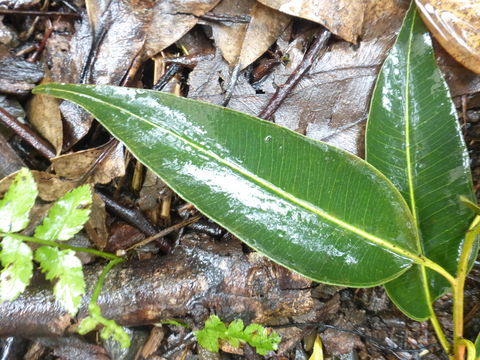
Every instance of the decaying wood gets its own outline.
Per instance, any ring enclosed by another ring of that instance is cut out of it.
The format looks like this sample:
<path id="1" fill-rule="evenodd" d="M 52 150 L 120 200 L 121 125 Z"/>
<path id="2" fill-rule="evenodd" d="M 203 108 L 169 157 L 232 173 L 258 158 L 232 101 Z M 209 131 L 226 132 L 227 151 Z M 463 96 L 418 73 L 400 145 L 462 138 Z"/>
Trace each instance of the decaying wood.
<path id="1" fill-rule="evenodd" d="M 169 319 L 180 319 L 195 327 L 200 326 L 210 314 L 217 314 L 226 322 L 240 317 L 246 322 L 256 322 L 269 325 L 287 323 L 289 319 L 304 315 L 315 309 L 317 303 L 311 296 L 311 282 L 275 264 L 256 253 L 244 254 L 240 243 L 235 240 L 218 242 L 205 235 L 185 235 L 178 246 L 167 256 L 142 261 L 134 260 L 113 270 L 109 275 L 99 300 L 99 304 L 105 317 L 113 319 L 123 325 L 132 326 L 150 324 Z M 53 299 L 49 284 L 37 282 L 15 301 L 0 304 L 0 336 L 20 336 L 24 337 L 61 336 L 74 331 L 76 324 L 72 325 L 73 320 Z M 91 291 L 102 267 L 97 265 L 86 268 L 86 281 Z M 78 315 L 79 320 L 86 316 L 86 300 Z"/>

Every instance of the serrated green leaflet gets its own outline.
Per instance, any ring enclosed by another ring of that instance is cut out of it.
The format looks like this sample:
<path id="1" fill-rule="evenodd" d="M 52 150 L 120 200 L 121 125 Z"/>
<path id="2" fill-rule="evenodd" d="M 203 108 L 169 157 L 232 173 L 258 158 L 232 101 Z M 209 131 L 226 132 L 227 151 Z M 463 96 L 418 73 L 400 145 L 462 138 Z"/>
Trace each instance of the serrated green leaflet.
<path id="1" fill-rule="evenodd" d="M 366 135 L 366 159 L 389 178 L 401 192 L 410 206 L 421 235 L 417 248 L 424 250 L 424 254 L 454 275 L 456 270 L 461 243 L 473 217 L 471 212 L 458 199 L 462 195 L 471 200 L 475 198 L 473 192 L 468 157 L 456 115 L 456 110 L 451 100 L 447 86 L 435 62 L 430 38 L 412 2 L 395 45 L 386 60 L 379 76 L 372 100 Z M 388 293 L 397 306 L 414 319 L 428 319 L 431 313 L 431 302 L 445 291 L 449 284 L 437 274 L 420 266 L 414 266 L 400 277 L 385 285 Z"/>
<path id="2" fill-rule="evenodd" d="M 58 84 L 37 86 L 35 93 L 49 94 L 76 102 L 90 112 L 140 160 L 185 199 L 251 246 L 275 261 L 312 279 L 327 283 L 358 287 L 372 286 L 386 282 L 400 275 L 415 261 L 419 262 L 415 227 L 408 207 L 401 195 L 385 177 L 361 159 L 324 143 L 314 141 L 274 124 L 231 110 L 154 91 L 106 86 L 89 86 Z"/>
<path id="3" fill-rule="evenodd" d="M 257 353 L 261 355 L 265 355 L 271 351 L 276 350 L 281 340 L 280 336 L 276 332 L 269 333 L 266 328 L 258 324 L 251 324 L 245 328 L 243 321 L 241 319 L 237 319 L 231 322 L 228 327 L 223 323 L 219 317 L 215 315 L 211 315 L 205 322 L 205 326 L 202 330 L 194 331 L 196 337 L 199 344 L 206 349 L 212 352 L 219 352 L 219 341 L 224 340 L 234 347 L 239 347 L 246 343 L 254 347 Z"/>
<path id="4" fill-rule="evenodd" d="M 281 339 L 277 333 L 273 332 L 269 335 L 266 328 L 258 324 L 251 324 L 246 327 L 244 331 L 244 335 L 247 339 L 247 341 L 251 346 L 255 347 L 257 353 L 261 355 L 267 355 L 268 352 L 276 350 Z"/>
<path id="5" fill-rule="evenodd" d="M 101 311 L 100 307 L 96 304 L 90 304 L 89 307 L 90 315 L 82 320 L 78 328 L 78 332 L 80 335 L 84 335 L 93 330 L 99 325 L 103 326 L 100 331 L 100 335 L 102 339 L 106 340 L 112 338 L 120 344 L 124 348 L 128 348 L 131 342 L 128 335 L 122 327 L 118 325 L 115 321 L 106 319 L 101 315 Z"/>
<path id="6" fill-rule="evenodd" d="M 35 233 L 36 238 L 47 240 L 56 240 L 63 241 L 71 239 L 76 233 L 82 229 L 90 214 L 90 208 L 85 208 L 92 203 L 92 195 L 89 185 L 83 185 L 67 193 L 60 199 L 55 202 L 41 225 L 36 228 Z"/>
<path id="7" fill-rule="evenodd" d="M 17 232 L 22 230 L 29 224 L 29 213 L 35 202 L 38 192 L 37 187 L 32 175 L 28 169 L 24 168 L 19 171 L 4 197 L 0 202 L 0 232 Z"/>
<path id="8" fill-rule="evenodd" d="M 56 248 L 43 246 L 37 249 L 35 253 L 35 259 L 39 264 L 42 271 L 46 273 L 46 280 L 57 280 L 54 286 L 54 295 L 59 302 L 72 316 L 75 315 L 81 303 L 81 299 L 85 292 L 85 285 L 81 261 L 76 257 L 74 252 L 70 250 L 60 250 Z"/>
<path id="9" fill-rule="evenodd" d="M 209 351 L 214 352 L 219 352 L 219 340 L 226 338 L 227 327 L 221 320 L 218 316 L 212 315 L 206 320 L 204 329 L 196 331 L 194 331 L 195 336 L 199 344 L 203 347 Z M 242 330 L 243 328 L 243 322 L 242 324 Z"/>
<path id="10" fill-rule="evenodd" d="M 0 262 L 4 269 L 0 273 L 0 302 L 16 299 L 15 298 L 23 292 L 29 283 L 33 272 L 32 251 L 28 245 L 19 240 L 9 236 L 2 238 L 1 245 Z"/>

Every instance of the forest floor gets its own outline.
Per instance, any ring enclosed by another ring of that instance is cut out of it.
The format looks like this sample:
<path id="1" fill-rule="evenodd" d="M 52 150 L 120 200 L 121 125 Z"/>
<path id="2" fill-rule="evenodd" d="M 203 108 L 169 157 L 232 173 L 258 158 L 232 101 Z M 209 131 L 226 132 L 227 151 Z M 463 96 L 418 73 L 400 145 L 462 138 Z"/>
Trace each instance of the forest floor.
<path id="1" fill-rule="evenodd" d="M 383 288 L 353 289 L 315 284 L 261 257 L 219 226 L 200 215 L 129 154 L 120 144 L 110 142 L 110 136 L 91 116 L 70 103 L 30 93 L 38 82 L 62 82 L 117 85 L 158 90 L 226 106 L 267 119 L 314 139 L 325 141 L 358 155 L 364 155 L 364 129 L 375 79 L 402 23 L 409 1 L 387 0 L 373 1 L 362 16 L 363 22 L 353 13 L 345 19 L 344 38 L 352 38 L 350 43 L 334 35 L 319 42 L 326 29 L 316 23 L 269 9 L 253 0 L 203 0 L 134 1 L 30 0 L 0 0 L 0 106 L 10 120 L 25 124 L 13 132 L 7 125 L 0 128 L 0 177 L 5 177 L 24 166 L 33 170 L 42 187 L 33 218 L 41 220 L 51 203 L 83 179 L 96 186 L 92 219 L 71 244 L 118 253 L 163 230 L 164 236 L 132 252 L 128 264 L 114 270 L 106 283 L 100 300 L 105 313 L 128 327 L 133 340 L 131 348 L 123 351 L 115 343 L 101 340 L 94 334 L 83 337 L 74 334 L 76 319 L 67 318 L 53 302 L 42 275 L 36 274 L 33 286 L 17 300 L 4 329 L 0 330 L 3 359 L 216 359 L 259 358 L 248 346 L 240 350 L 224 345 L 220 354 L 209 353 L 197 346 L 190 329 L 160 321 L 175 319 L 198 329 L 210 314 L 217 314 L 226 322 L 236 318 L 268 325 L 284 338 L 273 359 L 309 359 L 315 338 L 319 333 L 328 359 L 445 359 L 429 323 L 410 320 L 392 305 Z M 456 104 L 469 151 L 476 192 L 480 196 L 480 77 L 459 65 L 436 43 L 436 53 Z M 466 301 L 466 335 L 473 339 L 480 330 L 480 263 L 476 262 L 467 282 Z M 447 294 L 436 302 L 440 320 L 451 336 L 451 297 Z M 89 281 L 99 275 L 98 259 L 84 255 Z M 296 86 L 290 86 L 292 77 L 297 77 Z M 333 22 L 339 14 L 328 14 Z"/>

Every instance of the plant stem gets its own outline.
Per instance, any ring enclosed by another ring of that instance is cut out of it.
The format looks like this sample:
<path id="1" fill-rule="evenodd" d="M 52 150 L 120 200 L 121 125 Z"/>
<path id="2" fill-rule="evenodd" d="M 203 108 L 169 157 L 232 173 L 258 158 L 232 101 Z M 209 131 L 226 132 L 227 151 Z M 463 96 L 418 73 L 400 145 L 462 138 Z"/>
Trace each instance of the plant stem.
<path id="1" fill-rule="evenodd" d="M 58 243 L 53 241 L 40 239 L 28 236 L 18 234 L 10 233 L 0 233 L 0 237 L 5 237 L 7 236 L 19 239 L 25 241 L 58 248 L 72 250 L 78 252 L 83 252 L 92 254 L 110 260 L 123 260 L 123 259 L 113 254 L 100 251 L 95 249 L 79 247 L 69 245 L 62 243 Z"/>
<path id="2" fill-rule="evenodd" d="M 452 287 L 453 288 L 455 287 L 457 282 L 455 278 L 446 270 L 438 264 L 431 260 L 423 256 L 418 257 L 419 261 L 417 263 L 431 269 L 432 270 L 438 273 L 448 280 Z"/>
<path id="3" fill-rule="evenodd" d="M 466 339 L 460 339 L 459 342 L 464 345 L 467 350 L 467 360 L 475 360 L 476 355 L 476 351 L 475 346 L 472 342 Z"/>
<path id="4" fill-rule="evenodd" d="M 106 277 L 108 273 L 112 268 L 121 263 L 125 260 L 121 258 L 116 257 L 118 258 L 110 260 L 108 264 L 104 267 L 98 279 L 90 301 L 90 304 L 92 304 L 96 305 L 99 296 L 103 286 Z"/>
<path id="5" fill-rule="evenodd" d="M 445 352 L 445 353 L 449 354 L 451 349 L 451 346 L 446 336 L 436 315 L 436 314 L 433 309 L 433 307 L 431 304 L 431 314 L 430 321 L 434 329 L 436 335 L 441 345 Z"/>
<path id="6" fill-rule="evenodd" d="M 465 342 L 463 338 L 464 314 L 464 289 L 466 277 L 469 269 L 469 261 L 476 238 L 480 230 L 480 216 L 477 216 L 467 232 L 460 256 L 457 271 L 457 277 L 455 280 L 455 284 L 453 287 L 453 320 L 454 342 L 454 359 L 459 360 L 463 360 L 465 352 Z"/>

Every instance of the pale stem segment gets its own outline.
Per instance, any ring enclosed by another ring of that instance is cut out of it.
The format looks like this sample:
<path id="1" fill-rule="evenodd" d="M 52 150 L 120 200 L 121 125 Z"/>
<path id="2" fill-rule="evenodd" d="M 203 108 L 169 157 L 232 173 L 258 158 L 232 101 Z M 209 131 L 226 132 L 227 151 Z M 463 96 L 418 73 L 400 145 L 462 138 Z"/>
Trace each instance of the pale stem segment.
<path id="1" fill-rule="evenodd" d="M 76 252 L 83 252 L 98 256 L 110 260 L 116 260 L 121 258 L 113 254 L 94 249 L 90 248 L 86 248 L 73 246 L 66 244 L 48 240 L 40 239 L 28 236 L 12 233 L 0 233 L 0 237 L 6 237 L 6 236 L 15 238 L 21 240 L 34 243 L 63 249 L 67 249 L 72 250 Z"/>
<path id="2" fill-rule="evenodd" d="M 464 315 L 464 287 L 469 268 L 469 261 L 477 236 L 480 232 L 480 216 L 476 216 L 465 237 L 465 240 L 463 245 L 457 270 L 457 277 L 455 280 L 455 284 L 453 287 L 453 319 L 454 341 L 454 360 L 464 360 L 466 346 L 468 349 L 468 360 L 471 357 L 472 351 L 467 345 L 467 340 L 463 339 Z M 473 354 L 475 353 L 473 348 Z"/>

